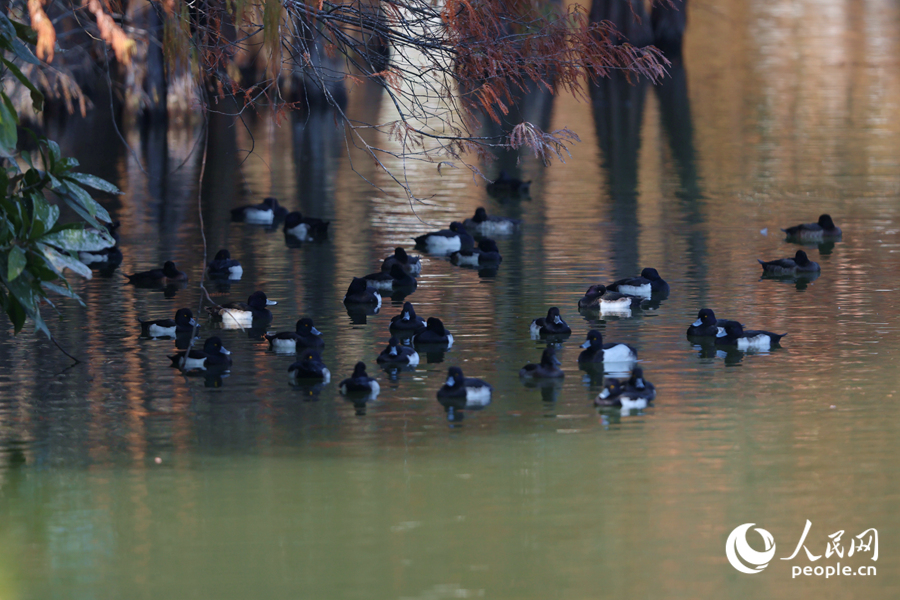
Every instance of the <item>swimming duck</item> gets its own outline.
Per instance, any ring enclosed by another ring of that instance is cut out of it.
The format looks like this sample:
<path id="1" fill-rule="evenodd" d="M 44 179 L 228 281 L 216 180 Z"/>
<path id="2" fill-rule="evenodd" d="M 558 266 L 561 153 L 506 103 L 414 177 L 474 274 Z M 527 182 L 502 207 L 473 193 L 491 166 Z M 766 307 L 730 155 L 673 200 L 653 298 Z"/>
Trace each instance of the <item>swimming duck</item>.
<path id="1" fill-rule="evenodd" d="M 259 224 L 272 224 L 276 219 L 280 219 L 286 216 L 288 211 L 278 203 L 277 199 L 273 197 L 266 197 L 261 204 L 243 206 L 232 209 L 231 212 L 233 220 Z"/>
<path id="2" fill-rule="evenodd" d="M 445 346 L 447 350 L 452 347 L 453 341 L 453 336 L 445 329 L 441 320 L 435 317 L 429 317 L 426 323 L 426 328 L 414 335 L 413 340 L 414 344 L 437 345 Z"/>
<path id="3" fill-rule="evenodd" d="M 596 406 L 605 407 L 616 407 L 625 410 L 641 410 L 646 408 L 652 400 L 646 391 L 642 391 L 631 388 L 628 384 L 624 384 L 618 380 L 614 379 L 607 379 L 603 389 L 599 394 L 594 402 Z M 655 390 L 653 394 L 655 398 Z"/>
<path id="4" fill-rule="evenodd" d="M 400 344 L 400 340 L 396 337 L 392 336 L 389 341 L 387 346 L 380 354 L 377 359 L 377 363 L 383 365 L 397 365 L 418 366 L 420 359 L 418 353 L 412 348 Z"/>
<path id="5" fill-rule="evenodd" d="M 502 259 L 495 241 L 489 238 L 482 238 L 478 244 L 478 248 L 470 250 L 462 250 L 454 252 L 450 255 L 450 260 L 455 264 L 462 266 L 492 266 L 499 265 Z"/>
<path id="6" fill-rule="evenodd" d="M 198 326 L 197 322 L 193 317 L 192 310 L 185 308 L 181 308 L 175 314 L 174 319 L 164 319 L 145 321 L 140 322 L 143 337 L 157 338 L 164 337 L 175 337 L 180 333 L 188 333 L 193 331 L 194 327 Z"/>
<path id="7" fill-rule="evenodd" d="M 426 328 L 426 322 L 422 317 L 418 317 L 413 306 L 410 302 L 405 302 L 402 309 L 401 313 L 391 318 L 391 322 L 388 328 L 393 332 L 398 332 L 410 336 Z"/>
<path id="8" fill-rule="evenodd" d="M 366 279 L 354 277 L 343 300 L 344 304 L 357 305 L 375 305 L 376 309 L 380 308 L 382 299 L 381 296 L 375 288 L 371 286 Z"/>
<path id="9" fill-rule="evenodd" d="M 835 225 L 829 214 L 821 214 L 817 223 L 812 223 L 802 224 L 783 229 L 788 238 L 794 238 L 802 240 L 809 240 L 813 241 L 817 240 L 841 237 L 842 233 L 841 229 Z"/>
<path id="10" fill-rule="evenodd" d="M 804 250 L 798 250 L 793 259 L 789 258 L 780 259 L 766 262 L 758 259 L 765 274 L 776 275 L 791 275 L 799 273 L 814 273 L 820 271 L 820 267 L 817 262 L 810 261 Z"/>
<path id="11" fill-rule="evenodd" d="M 463 223 L 467 230 L 474 231 L 482 235 L 503 235 L 513 233 L 521 222 L 521 220 L 495 216 L 489 216 L 483 207 L 479 207 L 472 218 L 465 219 Z"/>
<path id="12" fill-rule="evenodd" d="M 496 180 L 487 184 L 486 188 L 489 194 L 494 195 L 529 195 L 531 180 L 525 181 L 514 177 L 510 177 L 505 170 L 501 170 Z"/>
<path id="13" fill-rule="evenodd" d="M 204 308 L 207 312 L 215 318 L 222 320 L 225 325 L 236 324 L 244 327 L 254 321 L 267 321 L 272 319 L 272 313 L 265 307 L 278 304 L 268 299 L 266 294 L 261 291 L 256 291 L 248 297 L 247 302 L 232 302 Z"/>
<path id="14" fill-rule="evenodd" d="M 313 320 L 309 318 L 302 318 L 296 322 L 296 327 L 295 332 L 281 332 L 273 334 L 266 334 L 265 337 L 270 343 L 270 350 L 281 353 L 291 353 L 296 352 L 298 347 L 303 348 L 322 349 L 325 345 L 321 337 L 321 332 L 315 328 Z"/>
<path id="15" fill-rule="evenodd" d="M 288 368 L 289 374 L 291 380 L 306 379 L 314 379 L 321 380 L 321 384 L 330 382 L 330 372 L 323 363 L 318 352 L 314 350 L 305 350 L 301 355 L 300 360 L 296 361 Z"/>
<path id="16" fill-rule="evenodd" d="M 466 378 L 459 367 L 451 367 L 448 371 L 448 377 L 445 383 L 437 392 L 437 398 L 439 402 L 447 411 L 449 420 L 455 420 L 454 412 L 469 409 L 476 409 L 483 408 L 491 402 L 492 386 L 480 379 L 472 378 Z"/>
<path id="17" fill-rule="evenodd" d="M 403 268 L 399 263 L 391 264 L 389 272 L 383 271 L 367 275 L 362 278 L 372 287 L 380 291 L 404 290 L 410 293 L 416 289 L 417 285 L 417 280 L 408 273 Z"/>
<path id="18" fill-rule="evenodd" d="M 519 376 L 525 378 L 533 378 L 552 379 L 564 377 L 564 373 L 558 366 L 562 364 L 555 355 L 555 348 L 549 347 L 543 351 L 540 363 L 536 364 L 532 363 L 526 364 L 519 372 Z"/>
<path id="19" fill-rule="evenodd" d="M 411 256 L 401 247 L 396 247 L 393 255 L 385 258 L 382 264 L 381 270 L 389 272 L 394 263 L 400 264 L 404 271 L 414 276 L 418 276 L 421 272 L 421 261 L 419 256 Z"/>
<path id="20" fill-rule="evenodd" d="M 654 400 L 656 396 L 655 386 L 644 378 L 642 368 L 636 365 L 632 371 L 631 378 L 625 383 L 625 388 L 633 397 L 643 397 L 649 402 Z"/>
<path id="21" fill-rule="evenodd" d="M 173 261 L 166 261 L 161 269 L 155 269 L 130 275 L 126 275 L 129 284 L 142 285 L 164 285 L 172 283 L 185 282 L 189 279 L 184 272 L 179 271 Z"/>
<path id="22" fill-rule="evenodd" d="M 475 245 L 474 240 L 467 232 L 464 226 L 458 222 L 452 222 L 449 229 L 425 234 L 414 238 L 417 247 L 423 248 L 428 252 L 434 254 L 449 254 L 456 251 L 473 249 Z"/>
<path id="23" fill-rule="evenodd" d="M 659 276 L 658 271 L 654 268 L 644 268 L 639 277 L 621 279 L 606 287 L 608 290 L 625 294 L 649 298 L 654 294 L 665 295 L 669 294 L 669 285 Z"/>
<path id="24" fill-rule="evenodd" d="M 579 355 L 578 363 L 604 363 L 633 362 L 637 360 L 637 350 L 628 344 L 620 343 L 603 343 L 602 334 L 596 330 L 592 330 L 588 332 L 586 341 L 580 347 L 585 350 Z"/>
<path id="25" fill-rule="evenodd" d="M 231 259 L 230 252 L 226 249 L 221 249 L 215 256 L 214 260 L 209 263 L 207 273 L 212 278 L 227 278 L 233 280 L 240 280 L 243 271 L 240 264 L 237 260 Z"/>
<path id="26" fill-rule="evenodd" d="M 380 392 L 380 387 L 376 379 L 367 375 L 365 362 L 356 362 L 353 373 L 350 378 L 343 380 L 340 385 L 339 389 L 342 395 L 349 396 L 364 396 L 369 400 L 374 400 Z"/>
<path id="27" fill-rule="evenodd" d="M 640 307 L 642 297 L 610 291 L 602 284 L 590 286 L 586 292 L 583 298 L 579 300 L 578 305 L 579 309 L 599 310 L 603 313 L 626 313 L 630 314 L 632 307 L 636 308 Z"/>
<path id="28" fill-rule="evenodd" d="M 711 309 L 705 308 L 699 311 L 697 320 L 691 324 L 687 330 L 687 336 L 694 337 L 715 337 L 718 332 L 718 328 L 723 328 L 729 323 L 735 322 L 724 319 L 717 319 L 714 313 Z"/>
<path id="29" fill-rule="evenodd" d="M 302 241 L 307 241 L 320 240 L 326 238 L 329 222 L 317 218 L 305 217 L 299 212 L 291 212 L 286 215 L 283 228 L 284 233 L 294 237 Z"/>
<path id="30" fill-rule="evenodd" d="M 724 328 L 720 328 L 715 341 L 716 345 L 727 346 L 736 346 L 738 350 L 767 350 L 779 344 L 780 339 L 788 334 L 776 334 L 771 332 L 760 330 L 750 330 L 744 331 L 741 324 L 736 322 L 730 322 Z"/>
<path id="31" fill-rule="evenodd" d="M 223 347 L 219 337 L 214 336 L 207 339 L 204 344 L 202 351 L 193 349 L 189 351 L 179 352 L 174 355 L 169 357 L 172 362 L 172 366 L 185 370 L 192 370 L 196 369 L 203 370 L 214 367 L 226 367 L 232 365 L 231 353 Z"/>
<path id="32" fill-rule="evenodd" d="M 530 330 L 532 338 L 536 338 L 544 336 L 559 336 L 571 334 L 571 329 L 561 318 L 559 309 L 556 307 L 551 307 L 548 311 L 546 318 L 540 318 L 533 320 L 530 326 Z"/>

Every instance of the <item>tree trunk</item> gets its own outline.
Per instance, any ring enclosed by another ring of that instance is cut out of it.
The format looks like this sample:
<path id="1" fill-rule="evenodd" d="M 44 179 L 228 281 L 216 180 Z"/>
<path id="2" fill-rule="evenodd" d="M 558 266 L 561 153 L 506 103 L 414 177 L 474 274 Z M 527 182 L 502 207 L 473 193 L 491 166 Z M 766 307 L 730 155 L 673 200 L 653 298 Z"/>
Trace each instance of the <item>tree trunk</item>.
<path id="1" fill-rule="evenodd" d="M 662 51 L 669 60 L 676 60 L 681 58 L 684 32 L 686 28 L 686 16 L 687 0 L 672 0 L 673 7 L 664 2 L 654 3 L 651 14 L 651 21 L 653 33 L 653 44 Z"/>
<path id="2" fill-rule="evenodd" d="M 147 29 L 149 37 L 146 64 L 146 71 L 143 88 L 147 98 L 143 113 L 145 119 L 154 124 L 159 123 L 165 124 L 168 116 L 167 109 L 168 79 L 162 45 L 164 22 L 162 15 L 162 8 L 158 2 L 151 2 L 149 8 L 145 11 L 147 16 Z"/>
<path id="3" fill-rule="evenodd" d="M 591 22 L 609 21 L 613 23 L 618 30 L 625 38 L 622 42 L 626 41 L 634 46 L 641 47 L 651 44 L 653 37 L 649 19 L 645 10 L 643 0 L 593 0 L 591 5 L 590 18 Z"/>

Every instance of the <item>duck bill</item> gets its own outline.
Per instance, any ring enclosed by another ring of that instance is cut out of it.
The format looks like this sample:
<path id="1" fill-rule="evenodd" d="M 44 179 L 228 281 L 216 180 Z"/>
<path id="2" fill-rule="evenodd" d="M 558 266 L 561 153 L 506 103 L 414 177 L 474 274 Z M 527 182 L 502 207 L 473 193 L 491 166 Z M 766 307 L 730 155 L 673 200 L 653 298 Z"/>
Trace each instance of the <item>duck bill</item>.
<path id="1" fill-rule="evenodd" d="M 267 299 L 266 301 L 266 305 L 269 306 L 277 305 L 277 302 L 275 301 L 269 300 Z"/>
<path id="2" fill-rule="evenodd" d="M 697 319 L 692 325 L 694 327 L 698 327 L 702 325 L 702 321 L 701 319 Z"/>
<path id="3" fill-rule="evenodd" d="M 580 348 L 585 349 L 589 348 L 591 344 L 590 340 L 586 340 L 584 343 L 579 346 Z"/>
<path id="4" fill-rule="evenodd" d="M 449 376 L 445 384 L 449 387 L 454 387 L 455 385 L 455 378 L 451 376 L 450 378 Z"/>
<path id="5" fill-rule="evenodd" d="M 220 347 L 220 352 L 227 355 L 230 355 L 231 353 L 230 351 L 223 347 Z"/>
<path id="6" fill-rule="evenodd" d="M 189 322 L 189 326 L 190 325 L 193 327 L 198 327 L 199 325 L 199 323 L 193 318 L 191 318 Z"/>
<path id="7" fill-rule="evenodd" d="M 601 399 L 605 399 L 609 397 L 610 393 L 609 388 L 605 389 L 599 394 L 599 398 Z"/>
<path id="8" fill-rule="evenodd" d="M 311 329 L 311 333 L 314 335 L 320 336 L 322 335 L 320 331 L 317 328 L 313 327 Z"/>

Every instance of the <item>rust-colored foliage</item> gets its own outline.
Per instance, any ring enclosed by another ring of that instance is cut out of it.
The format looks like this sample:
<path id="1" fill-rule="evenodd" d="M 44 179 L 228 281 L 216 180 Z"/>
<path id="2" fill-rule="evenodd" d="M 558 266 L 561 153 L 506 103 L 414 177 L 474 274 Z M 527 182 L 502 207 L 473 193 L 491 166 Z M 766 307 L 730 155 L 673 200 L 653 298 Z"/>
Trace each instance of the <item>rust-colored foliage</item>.
<path id="1" fill-rule="evenodd" d="M 54 48 L 56 41 L 56 34 L 52 24 L 43 9 L 43 0 L 28 0 L 27 5 L 32 27 L 37 34 L 36 53 L 37 57 L 48 62 L 52 62 L 54 55 Z"/>

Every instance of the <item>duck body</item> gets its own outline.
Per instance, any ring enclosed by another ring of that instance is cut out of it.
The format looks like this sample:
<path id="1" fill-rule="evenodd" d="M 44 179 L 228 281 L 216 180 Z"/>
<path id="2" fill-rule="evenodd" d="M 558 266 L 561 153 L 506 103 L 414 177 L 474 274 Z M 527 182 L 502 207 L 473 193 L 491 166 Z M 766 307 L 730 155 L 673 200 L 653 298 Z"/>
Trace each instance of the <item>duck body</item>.
<path id="1" fill-rule="evenodd" d="M 483 408 L 490 404 L 493 389 L 491 385 L 480 379 L 465 377 L 460 367 L 451 367 L 448 371 L 448 377 L 444 385 L 438 390 L 437 395 L 438 402 L 447 410 L 449 419 L 453 420 L 455 411 Z"/>
<path id="2" fill-rule="evenodd" d="M 548 379 L 556 379 L 563 378 L 565 374 L 559 367 L 560 363 L 559 359 L 555 356 L 555 350 L 551 347 L 547 347 L 543 352 L 540 362 L 536 364 L 532 363 L 526 364 L 519 372 L 519 376 L 523 378 Z"/>
<path id="3" fill-rule="evenodd" d="M 372 287 L 380 291 L 391 291 L 395 290 L 414 291 L 417 286 L 417 281 L 414 277 L 404 270 L 400 264 L 394 263 L 389 268 L 388 272 L 383 271 L 367 275 L 362 278 Z"/>
<path id="4" fill-rule="evenodd" d="M 416 246 L 424 249 L 431 254 L 438 254 L 447 255 L 460 250 L 471 250 L 475 247 L 474 240 L 467 232 L 462 224 L 458 222 L 452 222 L 449 229 L 429 233 L 413 238 L 416 242 Z"/>
<path id="5" fill-rule="evenodd" d="M 322 361 L 318 352 L 314 350 L 306 350 L 298 361 L 294 362 L 288 369 L 290 379 L 295 381 L 298 380 L 311 379 L 318 380 L 322 383 L 330 383 L 330 372 Z"/>
<path id="6" fill-rule="evenodd" d="M 719 330 L 715 342 L 719 346 L 733 346 L 740 350 L 768 350 L 775 346 L 779 345 L 780 339 L 788 334 L 776 334 L 768 331 L 760 330 L 743 330 L 741 324 L 736 322 L 731 322 L 723 328 Z"/>
<path id="7" fill-rule="evenodd" d="M 213 261 L 208 264 L 207 272 L 211 278 L 225 278 L 233 280 L 239 280 L 242 276 L 243 271 L 239 261 L 232 259 L 227 249 L 222 249 L 216 255 Z"/>
<path id="8" fill-rule="evenodd" d="M 281 206 L 275 197 L 266 197 L 261 204 L 243 206 L 232 209 L 231 212 L 233 220 L 259 224 L 272 224 L 275 220 L 283 218 L 287 215 L 287 209 Z"/>
<path id="9" fill-rule="evenodd" d="M 533 320 L 530 326 L 530 331 L 532 338 L 536 339 L 540 337 L 571 335 L 571 328 L 562 320 L 558 307 L 552 307 L 548 310 L 547 317 Z"/>
<path id="10" fill-rule="evenodd" d="M 486 188 L 489 194 L 497 196 L 512 195 L 529 195 L 531 180 L 525 181 L 521 179 L 510 176 L 505 170 L 501 170 L 498 175 L 497 179 L 487 184 Z"/>
<path id="11" fill-rule="evenodd" d="M 325 344 L 321 337 L 321 332 L 315 328 L 312 319 L 304 318 L 297 321 L 295 332 L 281 332 L 274 334 L 266 334 L 264 338 L 270 342 L 270 349 L 278 353 L 292 353 L 296 352 L 298 348 L 306 348 L 320 350 L 324 348 Z"/>
<path id="12" fill-rule="evenodd" d="M 347 396 L 361 396 L 369 400 L 374 400 L 380 392 L 380 386 L 375 378 L 368 376 L 365 363 L 359 361 L 355 366 L 353 373 L 350 378 L 343 380 L 340 384 L 339 389 L 341 394 Z"/>
<path id="13" fill-rule="evenodd" d="M 724 328 L 729 324 L 738 322 L 725 319 L 717 319 L 714 313 L 711 309 L 706 308 L 699 310 L 697 320 L 691 324 L 687 330 L 686 335 L 690 337 L 716 337 L 718 333 L 718 328 Z"/>
<path id="14" fill-rule="evenodd" d="M 790 238 L 804 241 L 808 240 L 813 241 L 839 238 L 843 235 L 841 229 L 835 225 L 829 214 L 824 214 L 819 216 L 818 223 L 813 223 L 801 224 L 781 230 Z"/>
<path id="15" fill-rule="evenodd" d="M 579 364 L 602 363 L 634 363 L 637 359 L 637 350 L 628 344 L 620 343 L 604 343 L 601 333 L 595 329 L 588 332 L 587 339 L 580 347 L 584 349 L 578 357 Z"/>
<path id="16" fill-rule="evenodd" d="M 277 302 L 269 300 L 262 291 L 252 293 L 247 302 L 232 302 L 205 308 L 207 312 L 215 318 L 220 320 L 227 325 L 235 324 L 244 326 L 255 321 L 267 321 L 272 319 L 272 313 L 265 307 L 278 304 Z"/>
<path id="17" fill-rule="evenodd" d="M 140 272 L 131 275 L 127 275 L 128 283 L 140 286 L 153 285 L 164 285 L 172 283 L 186 282 L 188 278 L 184 272 L 179 271 L 173 261 L 168 261 L 164 263 L 163 268 Z"/>
<path id="18" fill-rule="evenodd" d="M 375 288 L 371 286 L 367 280 L 354 277 L 343 300 L 346 305 L 373 305 L 376 309 L 380 308 L 382 300 L 381 296 Z"/>
<path id="19" fill-rule="evenodd" d="M 498 265 L 503 261 L 495 241 L 489 238 L 483 238 L 479 241 L 478 248 L 470 250 L 462 250 L 451 253 L 450 260 L 455 264 L 462 266 L 471 266 L 475 267 L 494 266 Z"/>
<path id="20" fill-rule="evenodd" d="M 423 330 L 427 327 L 424 319 L 416 315 L 414 307 L 411 302 L 406 302 L 403 306 L 401 313 L 391 318 L 391 322 L 389 328 L 391 332 L 397 332 L 410 336 Z"/>
<path id="21" fill-rule="evenodd" d="M 177 335 L 191 332 L 198 324 L 193 315 L 190 309 L 182 308 L 177 311 L 174 319 L 165 319 L 145 321 L 140 322 L 143 337 L 157 338 L 168 337 L 175 338 Z"/>
<path id="22" fill-rule="evenodd" d="M 380 354 L 376 360 L 379 365 L 395 365 L 416 366 L 420 363 L 420 358 L 417 352 L 412 348 L 401 345 L 398 337 L 391 337 L 387 346 Z"/>
<path id="23" fill-rule="evenodd" d="M 640 276 L 631 278 L 621 279 L 606 287 L 609 291 L 646 298 L 651 298 L 654 294 L 661 295 L 668 295 L 670 289 L 668 283 L 661 278 L 655 268 L 644 268 Z"/>
<path id="24" fill-rule="evenodd" d="M 305 217 L 299 212 L 291 212 L 286 215 L 283 227 L 284 233 L 302 241 L 308 241 L 321 240 L 327 238 L 327 232 L 330 222 L 315 218 L 309 217 Z"/>
<path id="25" fill-rule="evenodd" d="M 622 314 L 626 314 L 630 315 L 633 308 L 639 308 L 643 299 L 642 297 L 608 290 L 606 286 L 598 284 L 590 286 L 578 303 L 579 310 L 598 310 L 602 313 Z"/>
<path id="26" fill-rule="evenodd" d="M 650 389 L 640 390 L 629 387 L 628 383 L 625 384 L 615 379 L 607 381 L 603 389 L 595 400 L 595 405 L 602 407 L 613 407 L 620 408 L 624 411 L 645 409 L 652 401 L 655 396 L 655 389 L 652 390 L 652 399 Z"/>
<path id="27" fill-rule="evenodd" d="M 472 218 L 468 218 L 464 220 L 463 224 L 467 231 L 472 231 L 484 236 L 497 235 L 505 235 L 512 234 L 520 224 L 521 220 L 495 216 L 489 216 L 483 207 L 479 207 Z"/>
<path id="28" fill-rule="evenodd" d="M 787 258 L 770 261 L 764 261 L 757 259 L 762 267 L 764 274 L 775 275 L 793 275 L 803 273 L 816 273 L 821 271 L 819 264 L 810 260 L 804 250 L 798 250 L 793 258 Z"/>
<path id="29" fill-rule="evenodd" d="M 174 355 L 169 357 L 172 362 L 172 366 L 185 370 L 205 370 L 215 367 L 227 367 L 232 364 L 232 360 L 230 356 L 230 352 L 222 346 L 221 340 L 214 336 L 207 339 L 204 344 L 202 351 L 193 349 L 189 351 L 178 352 Z"/>
<path id="30" fill-rule="evenodd" d="M 421 261 L 419 256 L 411 256 L 401 247 L 396 247 L 394 254 L 385 258 L 382 264 L 381 272 L 390 272 L 390 270 L 395 263 L 400 265 L 405 272 L 413 276 L 417 276 L 421 274 Z"/>
<path id="31" fill-rule="evenodd" d="M 417 345 L 428 345 L 441 346 L 447 349 L 453 346 L 453 336 L 445 329 L 441 320 L 435 317 L 430 317 L 426 323 L 426 328 L 413 336 L 413 343 Z"/>

